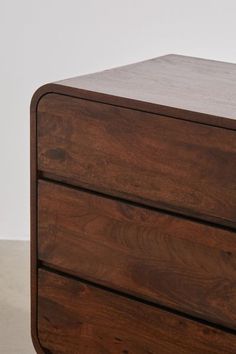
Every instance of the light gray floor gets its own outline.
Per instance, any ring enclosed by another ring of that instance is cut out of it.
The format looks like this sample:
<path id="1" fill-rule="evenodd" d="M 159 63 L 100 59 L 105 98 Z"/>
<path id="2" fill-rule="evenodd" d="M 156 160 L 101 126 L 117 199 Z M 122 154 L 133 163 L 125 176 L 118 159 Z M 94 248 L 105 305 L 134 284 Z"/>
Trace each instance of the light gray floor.
<path id="1" fill-rule="evenodd" d="M 35 351 L 31 343 L 30 332 L 30 285 L 29 276 L 30 272 L 29 247 L 29 242 L 23 241 L 0 241 L 0 354 L 35 354 Z"/>

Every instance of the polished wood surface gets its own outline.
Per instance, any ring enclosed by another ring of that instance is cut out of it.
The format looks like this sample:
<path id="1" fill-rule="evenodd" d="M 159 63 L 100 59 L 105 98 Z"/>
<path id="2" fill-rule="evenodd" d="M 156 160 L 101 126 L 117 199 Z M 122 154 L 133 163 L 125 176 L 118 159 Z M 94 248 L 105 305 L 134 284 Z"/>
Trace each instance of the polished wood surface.
<path id="1" fill-rule="evenodd" d="M 58 84 L 78 89 L 110 95 L 117 97 L 125 98 L 160 106 L 160 113 L 164 113 L 170 115 L 178 115 L 180 109 L 183 117 L 192 117 L 195 112 L 212 116 L 223 117 L 232 120 L 232 126 L 236 127 L 236 82 L 236 65 L 234 64 L 170 54 L 168 55 L 125 66 L 103 71 L 101 72 L 59 81 Z"/>
<path id="2" fill-rule="evenodd" d="M 38 258 L 52 267 L 140 297 L 171 307 L 198 317 L 236 329 L 236 250 L 235 233 L 186 220 L 155 211 L 133 206 L 125 203 L 43 181 L 39 182 L 38 230 Z"/>
<path id="3" fill-rule="evenodd" d="M 236 228 L 236 132 L 209 126 L 141 112 L 59 95 L 48 94 L 41 99 L 38 106 L 38 167 L 41 171 L 52 174 L 55 179 L 80 186 L 151 205 L 168 210 L 205 219 Z"/>
<path id="4" fill-rule="evenodd" d="M 39 270 L 39 299 L 38 322 L 39 340 L 46 353 L 57 354 L 137 354 L 219 354 L 236 354 L 236 343 L 233 336 L 224 332 L 169 313 L 154 307 L 113 294 L 90 285 L 42 270 Z"/>
<path id="5" fill-rule="evenodd" d="M 34 93 L 31 103 L 31 332 L 36 352 L 41 354 L 236 354 L 235 298 L 236 293 L 236 65 L 174 55 L 168 55 L 147 61 L 86 76 L 43 85 Z"/>

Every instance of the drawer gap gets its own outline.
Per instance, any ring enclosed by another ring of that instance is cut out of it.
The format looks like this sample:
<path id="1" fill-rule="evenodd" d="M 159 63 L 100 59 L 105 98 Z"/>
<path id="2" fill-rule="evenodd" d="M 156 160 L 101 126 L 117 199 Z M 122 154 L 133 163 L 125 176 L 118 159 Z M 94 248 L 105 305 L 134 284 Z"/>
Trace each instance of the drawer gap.
<path id="1" fill-rule="evenodd" d="M 53 273 L 75 280 L 79 281 L 81 282 L 109 292 L 126 298 L 135 301 L 154 307 L 175 315 L 180 316 L 198 323 L 209 326 L 216 329 L 221 330 L 230 334 L 236 335 L 236 330 L 227 327 L 222 325 L 207 321 L 201 318 L 195 317 L 172 308 L 143 299 L 130 294 L 125 293 L 119 290 L 113 289 L 86 279 L 78 277 L 78 276 L 70 274 L 55 267 L 52 267 L 49 263 L 39 260 L 38 263 L 38 269 L 42 269 L 47 271 Z"/>
<path id="2" fill-rule="evenodd" d="M 132 205 L 136 207 L 143 208 L 150 210 L 156 211 L 163 214 L 167 214 L 181 219 L 193 221 L 205 225 L 219 228 L 219 229 L 232 231 L 236 233 L 236 227 L 229 222 L 230 225 L 222 224 L 222 218 L 217 222 L 210 220 L 205 219 L 205 214 L 203 219 L 199 214 L 199 217 L 193 216 L 186 214 L 179 213 L 169 209 L 164 209 L 160 208 L 144 203 L 144 201 L 135 201 L 131 199 L 128 199 L 117 196 L 110 193 L 109 194 L 103 191 L 99 191 L 90 187 L 80 186 L 73 184 L 66 183 L 65 181 L 59 181 L 60 177 L 53 174 L 46 173 L 39 170 L 38 173 L 38 181 L 42 180 L 51 183 L 63 186 L 72 189 L 100 196 L 109 199 L 124 202 L 127 204 Z M 227 219 L 225 223 L 228 223 Z"/>

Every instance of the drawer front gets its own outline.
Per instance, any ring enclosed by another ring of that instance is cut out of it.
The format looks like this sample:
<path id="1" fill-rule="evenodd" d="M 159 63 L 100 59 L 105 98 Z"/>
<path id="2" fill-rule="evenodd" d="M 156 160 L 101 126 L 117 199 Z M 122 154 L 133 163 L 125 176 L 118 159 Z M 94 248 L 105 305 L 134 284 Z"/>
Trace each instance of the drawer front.
<path id="1" fill-rule="evenodd" d="M 191 122 L 183 121 L 147 113 L 79 99 L 55 94 L 48 94 L 41 99 L 38 106 L 37 118 L 38 144 L 38 168 L 46 174 L 62 181 L 140 202 L 157 207 L 203 218 L 231 226 L 236 227 L 236 132 L 228 130 Z"/>
<path id="2" fill-rule="evenodd" d="M 232 335 L 172 314 L 161 310 L 100 289 L 96 287 L 51 273 L 40 269 L 39 274 L 38 321 L 38 330 L 40 343 L 45 348 L 45 352 L 66 354 L 70 353 L 87 354 L 170 354 L 176 353 L 187 354 L 234 354 L 236 350 L 236 337 Z"/>
<path id="3" fill-rule="evenodd" d="M 48 265 L 61 270 L 154 302 L 236 329 L 236 235 L 232 232 L 136 206 L 87 192 L 66 187 L 46 181 L 40 181 L 38 188 L 38 257 Z"/>

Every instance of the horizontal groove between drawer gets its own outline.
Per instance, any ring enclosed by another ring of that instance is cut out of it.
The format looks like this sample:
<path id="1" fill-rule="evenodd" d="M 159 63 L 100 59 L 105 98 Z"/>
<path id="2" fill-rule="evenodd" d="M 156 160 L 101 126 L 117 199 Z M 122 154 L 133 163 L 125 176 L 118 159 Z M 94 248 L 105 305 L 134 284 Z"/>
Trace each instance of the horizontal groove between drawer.
<path id="1" fill-rule="evenodd" d="M 132 205 L 136 207 L 143 208 L 159 212 L 159 213 L 171 215 L 179 218 L 196 222 L 212 227 L 216 227 L 225 230 L 233 231 L 236 237 L 236 228 L 232 226 L 227 226 L 221 223 L 219 219 L 219 223 L 203 219 L 203 218 L 187 215 L 169 210 L 162 209 L 157 207 L 148 205 L 140 202 L 136 202 L 129 199 L 122 198 L 95 190 L 60 181 L 50 175 L 42 171 L 38 171 L 38 180 L 41 180 L 49 182 L 69 188 L 100 196 L 104 198 L 110 199 L 127 203 L 127 204 Z"/>
<path id="2" fill-rule="evenodd" d="M 193 316 L 169 307 L 149 301 L 127 293 L 108 287 L 80 277 L 75 275 L 70 274 L 55 267 L 44 261 L 38 260 L 38 268 L 43 269 L 52 273 L 85 283 L 85 284 L 90 285 L 109 292 L 129 299 L 135 301 L 151 306 L 175 315 L 180 316 L 198 323 L 226 332 L 231 334 L 236 335 L 236 329 L 232 329 L 203 319 L 198 317 Z"/>

